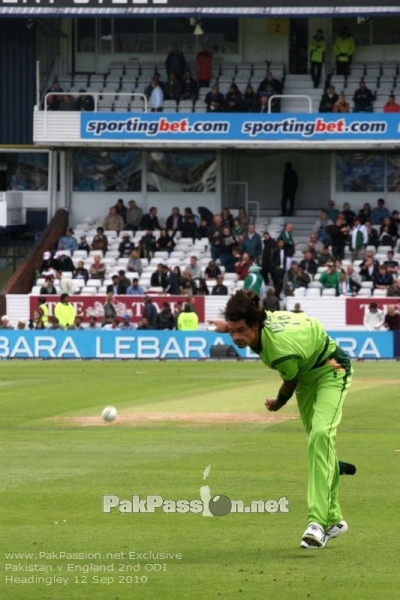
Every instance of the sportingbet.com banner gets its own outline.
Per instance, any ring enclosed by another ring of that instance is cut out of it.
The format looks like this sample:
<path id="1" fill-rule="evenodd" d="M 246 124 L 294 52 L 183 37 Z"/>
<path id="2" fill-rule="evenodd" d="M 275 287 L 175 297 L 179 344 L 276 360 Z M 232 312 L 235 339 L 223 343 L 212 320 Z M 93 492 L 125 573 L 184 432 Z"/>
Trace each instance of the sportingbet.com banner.
<path id="1" fill-rule="evenodd" d="M 156 141 L 199 142 L 224 142 L 236 144 L 242 142 L 262 142 L 313 141 L 317 142 L 368 141 L 400 140 L 400 116 L 396 115 L 356 113 L 343 115 L 311 114 L 266 114 L 248 113 L 244 114 L 208 113 L 185 114 L 181 113 L 173 114 L 153 113 L 147 114 L 121 113 L 81 113 L 81 140 L 130 142 L 135 141 L 152 142 Z"/>
<path id="2" fill-rule="evenodd" d="M 107 360 L 111 359 L 130 360 L 173 360 L 182 359 L 203 360 L 211 357 L 228 358 L 224 350 L 229 348 L 235 350 L 239 358 L 248 359 L 259 359 L 249 348 L 241 349 L 234 346 L 229 335 L 203 331 L 184 332 L 172 331 L 115 331 L 111 330 L 69 331 L 10 331 L 2 330 L 0 337 L 0 359 L 92 359 Z M 328 333 L 352 358 L 367 359 L 394 358 L 394 341 L 393 332 L 359 332 L 344 331 Z"/>

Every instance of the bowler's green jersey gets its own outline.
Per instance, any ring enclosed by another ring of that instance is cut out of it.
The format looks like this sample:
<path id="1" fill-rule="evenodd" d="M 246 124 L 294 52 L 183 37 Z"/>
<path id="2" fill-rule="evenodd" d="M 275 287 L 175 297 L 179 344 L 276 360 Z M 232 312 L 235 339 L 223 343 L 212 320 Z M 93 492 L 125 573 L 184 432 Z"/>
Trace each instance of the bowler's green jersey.
<path id="1" fill-rule="evenodd" d="M 327 359 L 332 357 L 337 349 L 336 343 L 327 334 L 319 321 L 302 313 L 294 313 L 282 311 L 268 312 L 265 324 L 260 334 L 258 347 L 253 349 L 267 366 L 278 371 L 283 380 L 288 381 L 297 378 L 300 382 L 315 369 L 322 367 Z"/>

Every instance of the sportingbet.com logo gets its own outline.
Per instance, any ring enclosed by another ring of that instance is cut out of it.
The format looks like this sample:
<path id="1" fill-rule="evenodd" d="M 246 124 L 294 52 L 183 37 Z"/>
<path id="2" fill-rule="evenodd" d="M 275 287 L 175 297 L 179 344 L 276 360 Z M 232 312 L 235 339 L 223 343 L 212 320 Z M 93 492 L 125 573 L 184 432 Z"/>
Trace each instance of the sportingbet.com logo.
<path id="1" fill-rule="evenodd" d="M 165 499 L 159 494 L 146 495 L 145 499 L 141 499 L 139 494 L 132 495 L 131 499 L 121 499 L 116 495 L 102 495 L 102 513 L 109 513 L 116 511 L 123 513 L 154 513 L 158 509 L 167 514 L 180 514 L 191 513 L 200 514 L 204 517 L 223 517 L 230 513 L 267 513 L 271 514 L 279 512 L 284 513 L 289 513 L 289 501 L 284 495 L 278 499 L 260 500 L 252 500 L 246 505 L 243 500 L 232 500 L 226 495 L 212 495 L 209 485 L 202 485 L 200 489 L 200 498 L 191 500 L 183 499 L 176 500 Z M 211 467 L 207 466 L 203 474 L 203 481 L 207 478 L 211 471 Z"/>

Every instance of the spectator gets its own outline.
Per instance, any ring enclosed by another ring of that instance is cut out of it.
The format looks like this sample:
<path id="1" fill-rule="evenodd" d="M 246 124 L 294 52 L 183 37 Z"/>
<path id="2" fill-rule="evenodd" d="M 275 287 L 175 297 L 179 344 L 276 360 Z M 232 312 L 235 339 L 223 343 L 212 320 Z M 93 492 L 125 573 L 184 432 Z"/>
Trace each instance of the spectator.
<path id="1" fill-rule="evenodd" d="M 366 328 L 370 331 L 377 330 L 382 328 L 384 322 L 384 318 L 383 311 L 379 309 L 376 302 L 371 302 L 367 310 L 365 311 L 363 323 Z"/>
<path id="2" fill-rule="evenodd" d="M 183 222 L 179 229 L 181 233 L 181 238 L 190 238 L 193 240 L 195 240 L 197 236 L 197 227 L 195 219 L 195 215 L 192 213 L 185 216 L 185 217 Z"/>
<path id="3" fill-rule="evenodd" d="M 397 235 L 395 236 L 391 236 L 389 230 L 390 229 L 390 219 L 384 220 L 389 222 L 385 222 L 380 228 L 379 241 L 379 246 L 389 246 L 393 248 L 395 247 L 397 239 Z"/>
<path id="4" fill-rule="evenodd" d="M 304 254 L 304 258 L 300 263 L 301 268 L 313 279 L 318 270 L 318 264 L 314 259 L 311 252 L 307 250 Z"/>
<path id="5" fill-rule="evenodd" d="M 135 249 L 135 245 L 134 244 L 130 239 L 130 233 L 126 231 L 122 233 L 122 240 L 119 245 L 118 250 L 119 254 L 119 258 L 128 258 L 133 250 Z"/>
<path id="6" fill-rule="evenodd" d="M 300 288 L 307 288 L 312 278 L 298 265 L 297 261 L 292 261 L 290 268 L 286 272 L 283 279 L 283 292 L 285 296 L 294 296 L 294 290 Z"/>
<path id="7" fill-rule="evenodd" d="M 107 284 L 106 292 L 107 294 L 111 292 L 115 295 L 124 295 L 127 293 L 127 289 L 125 285 L 121 283 L 120 279 L 118 275 L 113 275 L 112 278 L 112 283 L 108 285 Z"/>
<path id="8" fill-rule="evenodd" d="M 400 314 L 396 311 L 396 307 L 393 305 L 389 305 L 387 308 L 387 312 L 384 319 L 384 327 L 391 331 L 400 330 Z"/>
<path id="9" fill-rule="evenodd" d="M 378 248 L 380 242 L 379 241 L 379 235 L 376 229 L 372 227 L 371 221 L 367 220 L 366 222 L 365 220 L 365 226 L 367 230 L 368 236 L 368 245 L 375 246 L 375 248 Z"/>
<path id="10" fill-rule="evenodd" d="M 178 266 L 174 266 L 170 271 L 168 277 L 168 282 L 167 293 L 171 295 L 180 295 L 182 286 L 184 282 L 184 279 Z"/>
<path id="11" fill-rule="evenodd" d="M 217 84 L 213 84 L 210 90 L 205 97 L 206 111 L 209 112 L 223 112 L 224 106 L 224 99 L 223 95 L 219 92 L 219 87 Z"/>
<path id="12" fill-rule="evenodd" d="M 171 210 L 171 215 L 167 218 L 166 223 L 166 229 L 174 232 L 178 230 L 180 230 L 179 229 L 183 223 L 184 219 L 178 207 L 173 207 Z"/>
<path id="13" fill-rule="evenodd" d="M 372 282 L 374 281 L 376 273 L 378 272 L 378 268 L 379 268 L 376 262 L 374 262 L 372 258 L 368 257 L 364 262 L 363 266 L 360 269 L 360 276 L 362 277 L 363 281 Z"/>
<path id="14" fill-rule="evenodd" d="M 115 207 L 110 207 L 108 216 L 104 220 L 102 225 L 104 230 L 115 231 L 118 233 L 124 229 L 125 224 L 123 218 L 119 215 L 118 215 Z"/>
<path id="15" fill-rule="evenodd" d="M 325 245 L 329 245 L 330 241 L 330 237 L 327 233 L 326 227 L 334 224 L 329 218 L 326 211 L 323 209 L 320 213 L 320 217 L 317 220 L 314 225 L 314 231 L 317 235 L 317 239 Z"/>
<path id="16" fill-rule="evenodd" d="M 140 285 L 139 286 L 139 281 L 137 277 L 136 277 L 132 279 L 132 283 L 127 289 L 126 294 L 130 296 L 144 296 L 145 292 L 144 288 Z"/>
<path id="17" fill-rule="evenodd" d="M 232 215 L 228 207 L 223 207 L 221 211 L 221 217 L 222 223 L 224 227 L 229 227 L 230 231 L 233 227 L 233 224 L 234 220 Z"/>
<path id="18" fill-rule="evenodd" d="M 318 88 L 320 83 L 323 63 L 324 63 L 327 46 L 326 40 L 325 40 L 322 29 L 317 29 L 316 33 L 312 40 L 311 40 L 309 44 L 310 58 L 310 69 L 311 77 L 313 82 L 314 88 Z"/>
<path id="19" fill-rule="evenodd" d="M 339 274 L 335 267 L 334 263 L 330 261 L 326 262 L 327 270 L 321 273 L 319 281 L 322 285 L 324 289 L 332 289 L 333 287 L 336 291 L 339 280 Z"/>
<path id="20" fill-rule="evenodd" d="M 373 110 L 374 95 L 370 89 L 368 88 L 363 80 L 361 80 L 358 88 L 355 92 L 353 96 L 354 107 L 353 112 L 372 112 Z"/>
<path id="21" fill-rule="evenodd" d="M 59 271 L 71 273 L 74 271 L 74 265 L 71 257 L 65 254 L 64 250 L 57 251 L 55 256 L 53 262 L 54 269 Z"/>
<path id="22" fill-rule="evenodd" d="M 334 113 L 349 113 L 350 111 L 350 105 L 346 100 L 344 94 L 339 94 L 338 96 L 338 100 L 334 103 L 332 111 Z"/>
<path id="23" fill-rule="evenodd" d="M 172 44 L 171 48 L 167 56 L 165 64 L 168 77 L 171 73 L 175 73 L 177 79 L 180 81 L 186 69 L 186 61 L 185 57 L 183 53 L 179 48 L 177 44 Z"/>
<path id="24" fill-rule="evenodd" d="M 225 112 L 242 112 L 242 95 L 238 88 L 238 86 L 233 82 L 230 87 L 228 92 L 225 97 Z"/>
<path id="25" fill-rule="evenodd" d="M 400 112 L 400 105 L 395 101 L 395 97 L 393 94 L 389 95 L 389 98 L 385 105 L 384 104 L 383 112 L 388 113 L 396 113 Z"/>
<path id="26" fill-rule="evenodd" d="M 301 309 L 301 304 L 297 302 L 294 305 L 293 311 L 292 309 L 291 312 L 296 313 L 301 313 L 305 312 Z"/>
<path id="27" fill-rule="evenodd" d="M 26 330 L 26 321 L 23 319 L 19 319 L 17 325 L 17 329 L 20 330 Z"/>
<path id="28" fill-rule="evenodd" d="M 385 207 L 385 201 L 382 197 L 377 200 L 377 205 L 371 212 L 371 220 L 373 225 L 382 225 L 385 218 L 390 218 L 391 214 L 389 210 Z"/>
<path id="29" fill-rule="evenodd" d="M 87 330 L 88 329 L 90 330 L 97 329 L 98 329 L 96 316 L 92 315 L 89 316 L 89 317 Z"/>
<path id="30" fill-rule="evenodd" d="M 177 318 L 177 329 L 182 331 L 197 330 L 198 328 L 199 320 L 197 315 L 190 303 L 185 303 L 182 313 L 181 311 Z"/>
<path id="31" fill-rule="evenodd" d="M 334 258 L 330 252 L 329 246 L 325 246 L 322 250 L 322 251 L 318 258 L 318 265 L 321 267 L 325 266 L 329 262 L 334 262 Z"/>
<path id="32" fill-rule="evenodd" d="M 387 259 L 386 259 L 383 264 L 388 269 L 386 270 L 394 276 L 392 277 L 396 277 L 399 271 L 399 265 L 398 261 L 394 260 L 394 252 L 392 251 L 388 251 L 387 254 Z"/>
<path id="33" fill-rule="evenodd" d="M 78 249 L 78 245 L 77 241 L 73 235 L 74 234 L 73 229 L 69 227 L 65 231 L 62 237 L 59 239 L 57 247 L 58 250 L 67 250 L 71 252 L 71 254 Z"/>
<path id="34" fill-rule="evenodd" d="M 49 99 L 50 97 L 47 98 L 47 110 L 59 110 L 62 97 L 61 93 L 64 91 L 60 86 L 58 82 L 55 80 L 51 87 L 46 91 L 46 95 L 51 93 L 55 93 L 51 97 L 51 102 Z"/>
<path id="35" fill-rule="evenodd" d="M 279 296 L 282 290 L 283 280 L 284 275 L 286 271 L 290 266 L 291 261 L 291 257 L 288 257 L 284 248 L 284 241 L 281 239 L 279 239 L 276 247 L 272 249 L 271 256 L 271 275 L 274 285 L 277 297 Z"/>
<path id="36" fill-rule="evenodd" d="M 53 264 L 53 259 L 52 255 L 50 251 L 45 251 L 43 254 L 43 258 L 42 263 L 39 269 L 40 274 L 46 273 L 46 274 L 52 271 L 54 271 Z"/>
<path id="37" fill-rule="evenodd" d="M 210 260 L 205 270 L 205 278 L 208 279 L 216 279 L 217 275 L 221 275 L 221 271 L 219 267 L 214 260 Z"/>
<path id="38" fill-rule="evenodd" d="M 319 113 L 332 113 L 334 105 L 335 105 L 339 98 L 338 94 L 335 91 L 335 87 L 330 85 L 326 90 L 322 96 L 319 107 Z"/>
<path id="39" fill-rule="evenodd" d="M 363 258 L 364 256 L 366 247 L 368 243 L 368 233 L 365 225 L 362 225 L 358 216 L 354 218 L 353 226 L 350 231 L 349 236 L 349 248 L 351 252 L 352 261 Z"/>
<path id="40" fill-rule="evenodd" d="M 157 216 L 158 210 L 156 207 L 151 207 L 148 213 L 143 215 L 142 219 L 141 219 L 139 227 L 141 230 L 152 231 L 161 229 Z"/>
<path id="41" fill-rule="evenodd" d="M 284 249 L 287 257 L 293 257 L 295 250 L 295 242 L 292 233 L 294 228 L 291 222 L 285 224 L 284 228 L 279 235 L 278 240 L 282 240 L 284 244 Z"/>
<path id="42" fill-rule="evenodd" d="M 52 276 L 48 276 L 50 277 L 46 277 L 44 283 L 40 289 L 40 295 L 56 295 L 57 291 L 54 285 L 54 280 Z"/>
<path id="43" fill-rule="evenodd" d="M 280 304 L 279 300 L 276 296 L 275 294 L 275 290 L 272 288 L 268 288 L 266 294 L 266 295 L 263 301 L 263 307 L 264 307 L 266 311 L 272 312 L 279 311 L 280 309 Z"/>
<path id="44" fill-rule="evenodd" d="M 48 329 L 51 330 L 61 330 L 66 329 L 60 323 L 58 318 L 54 316 L 50 317 L 49 318 L 49 325 Z"/>
<path id="45" fill-rule="evenodd" d="M 104 279 L 106 270 L 106 266 L 102 261 L 102 260 L 101 256 L 97 254 L 93 256 L 93 263 L 91 264 L 89 268 L 89 272 L 90 278 L 97 279 Z"/>
<path id="46" fill-rule="evenodd" d="M 207 238 L 211 238 L 210 237 L 211 232 L 210 227 L 205 219 L 201 219 L 199 227 L 197 228 L 196 233 L 197 239 Z"/>
<path id="47" fill-rule="evenodd" d="M 282 187 L 281 210 L 282 216 L 286 216 L 286 214 L 293 217 L 294 211 L 295 201 L 295 197 L 298 186 L 298 179 L 296 171 L 292 168 L 292 164 L 288 161 L 285 165 L 283 177 Z M 287 208 L 287 202 L 290 205 Z"/>
<path id="48" fill-rule="evenodd" d="M 73 278 L 76 279 L 80 280 L 84 280 L 85 286 L 89 278 L 89 274 L 88 270 L 84 267 L 84 262 L 80 260 L 77 264 L 77 267 L 73 274 Z"/>
<path id="49" fill-rule="evenodd" d="M 208 288 L 207 283 L 205 279 L 202 278 L 198 280 L 197 295 L 208 296 L 210 293 Z"/>
<path id="50" fill-rule="evenodd" d="M 79 95 L 75 103 L 75 110 L 83 112 L 92 112 L 95 108 L 95 104 L 94 99 L 91 95 L 87 94 L 85 89 L 79 89 Z"/>
<path id="51" fill-rule="evenodd" d="M 167 229 L 163 228 L 160 231 L 160 235 L 155 244 L 155 250 L 158 251 L 167 251 L 168 253 L 172 252 L 175 246 L 175 241 L 174 243 L 173 239 L 168 233 Z"/>
<path id="52" fill-rule="evenodd" d="M 118 215 L 123 219 L 125 225 L 126 223 L 127 209 L 122 198 L 120 198 L 119 200 L 118 198 L 116 205 L 113 207 L 115 208 Z"/>
<path id="53" fill-rule="evenodd" d="M 326 211 L 328 218 L 334 222 L 339 214 L 341 214 L 339 210 L 335 208 L 335 203 L 333 200 L 329 200 L 327 204 L 328 205 Z"/>
<path id="54" fill-rule="evenodd" d="M 185 295 L 187 295 L 191 297 L 197 294 L 197 287 L 196 282 L 192 279 L 191 275 L 188 271 L 184 270 L 182 276 L 181 293 Z"/>
<path id="55" fill-rule="evenodd" d="M 125 286 L 126 290 L 131 284 L 131 280 L 126 275 L 126 271 L 123 269 L 119 269 L 118 271 L 118 275 L 120 280 L 120 284 L 124 286 Z"/>
<path id="56" fill-rule="evenodd" d="M 248 113 L 252 113 L 257 111 L 258 103 L 257 99 L 257 95 L 254 91 L 252 86 L 248 85 L 243 95 L 243 112 Z"/>
<path id="57" fill-rule="evenodd" d="M 128 203 L 128 208 L 126 214 L 126 225 L 125 229 L 129 229 L 133 231 L 137 231 L 139 229 L 139 225 L 143 216 L 143 212 L 141 208 L 137 205 L 135 200 L 130 200 Z"/>
<path id="58" fill-rule="evenodd" d="M 248 225 L 253 222 L 251 218 L 247 213 L 246 209 L 244 206 L 240 206 L 238 210 L 238 218 L 240 222 L 240 224 L 243 228 L 247 228 Z"/>
<path id="59" fill-rule="evenodd" d="M 324 247 L 322 243 L 317 239 L 317 235 L 313 232 L 309 235 L 309 240 L 307 245 L 306 246 L 305 251 L 309 251 L 312 255 L 315 260 L 319 259 L 319 257 L 322 253 Z"/>
<path id="60" fill-rule="evenodd" d="M 370 203 L 364 203 L 363 207 L 362 208 L 358 213 L 359 219 L 360 217 L 360 222 L 364 224 L 366 223 L 366 221 L 371 219 L 371 207 Z"/>
<path id="61" fill-rule="evenodd" d="M 253 262 L 247 252 L 244 252 L 241 257 L 241 260 L 235 264 L 235 271 L 238 276 L 239 280 L 244 281 L 248 275 L 250 268 L 253 264 Z M 264 263 L 264 253 L 263 255 L 263 265 Z M 265 252 L 265 247 L 264 250 Z"/>
<path id="62" fill-rule="evenodd" d="M 348 275 L 346 271 L 342 269 L 339 275 L 339 280 L 336 287 L 336 296 L 356 296 L 356 295 L 361 287 L 361 284 L 357 283 Z"/>
<path id="63" fill-rule="evenodd" d="M 157 330 L 173 330 L 175 327 L 175 318 L 172 312 L 169 302 L 163 302 L 161 311 L 157 314 Z"/>
<path id="64" fill-rule="evenodd" d="M 359 286 L 360 289 L 361 285 L 361 275 L 355 271 L 353 265 L 348 265 L 346 268 L 346 274 L 347 278 L 351 279 L 351 285 L 355 284 L 355 287 Z"/>
<path id="65" fill-rule="evenodd" d="M 170 72 L 168 78 L 168 80 L 165 85 L 164 90 L 164 100 L 173 100 L 179 103 L 181 91 L 181 86 L 180 82 L 177 77 L 177 76 L 174 72 Z"/>
<path id="66" fill-rule="evenodd" d="M 150 287 L 162 287 L 165 292 L 168 286 L 168 276 L 164 269 L 164 265 L 160 262 L 157 266 L 156 271 L 152 273 L 150 281 Z"/>
<path id="67" fill-rule="evenodd" d="M 153 229 L 147 229 L 146 233 L 141 239 L 139 243 L 139 253 L 141 258 L 148 259 L 150 261 L 152 257 L 156 247 L 156 239 L 153 233 Z"/>
<path id="68" fill-rule="evenodd" d="M 347 79 L 352 59 L 352 58 L 356 48 L 355 39 L 350 33 L 347 27 L 342 27 L 342 28 L 334 43 L 333 50 L 336 57 L 336 75 L 344 75 Z"/>
<path id="69" fill-rule="evenodd" d="M 213 286 L 212 291 L 212 295 L 228 295 L 228 290 L 227 286 L 223 284 L 223 277 L 222 275 L 218 275 L 216 279 L 217 282 L 215 286 Z"/>
<path id="70" fill-rule="evenodd" d="M 343 260 L 345 253 L 345 247 L 347 242 L 349 230 L 348 226 L 344 225 L 342 216 L 340 214 L 336 219 L 334 224 L 326 226 L 326 231 L 329 237 L 331 242 L 332 254 L 335 260 Z"/>
<path id="71" fill-rule="evenodd" d="M 74 282 L 72 278 L 72 273 L 67 274 L 62 271 L 58 270 L 56 273 L 55 277 L 58 282 L 61 293 L 65 293 L 70 295 L 74 294 L 76 288 L 76 284 Z"/>
<path id="72" fill-rule="evenodd" d="M 400 297 L 400 278 L 396 278 L 398 279 L 394 279 L 393 284 L 388 288 L 387 292 L 387 296 L 390 297 Z"/>
<path id="73" fill-rule="evenodd" d="M 90 247 L 87 241 L 87 239 L 86 235 L 82 235 L 80 238 L 80 242 L 78 244 L 78 248 L 76 248 L 80 251 L 86 251 L 88 256 L 90 252 Z"/>
<path id="74" fill-rule="evenodd" d="M 96 235 L 93 238 L 91 248 L 93 250 L 102 250 L 104 254 L 107 252 L 108 248 L 108 239 L 106 235 L 105 236 L 103 227 L 98 227 L 96 231 Z"/>
<path id="75" fill-rule="evenodd" d="M 115 305 L 114 299 L 114 295 L 113 291 L 109 291 L 106 296 L 106 300 L 104 304 L 104 314 L 103 318 L 102 327 L 109 323 L 111 329 L 112 322 L 117 318 L 117 311 Z"/>
<path id="76" fill-rule="evenodd" d="M 382 264 L 381 266 L 380 264 L 377 273 L 376 271 L 373 279 L 374 289 L 382 289 L 387 290 L 393 283 L 393 277 L 391 273 L 389 273 L 386 266 Z"/>
<path id="77" fill-rule="evenodd" d="M 140 330 L 152 330 L 153 328 L 150 324 L 146 318 L 142 317 L 142 319 L 138 322 L 137 329 Z"/>
<path id="78" fill-rule="evenodd" d="M 202 277 L 202 271 L 200 265 L 198 264 L 198 260 L 196 256 L 191 256 L 190 259 L 190 264 L 186 267 L 186 271 L 188 271 L 191 275 L 192 279 L 201 279 Z"/>
<path id="79" fill-rule="evenodd" d="M 60 295 L 60 300 L 55 306 L 54 311 L 54 315 L 62 328 L 67 328 L 74 323 L 76 315 L 76 311 L 73 305 L 69 301 L 69 297 L 68 293 L 64 293 Z"/>
<path id="80" fill-rule="evenodd" d="M 349 202 L 345 202 L 342 209 L 341 214 L 343 215 L 345 222 L 350 227 L 352 226 L 356 215 L 355 214 L 351 209 Z"/>
<path id="81" fill-rule="evenodd" d="M 198 96 L 198 85 L 196 80 L 191 76 L 191 72 L 187 69 L 182 79 L 181 84 L 180 100 L 190 100 L 193 102 L 195 102 Z"/>
<path id="82" fill-rule="evenodd" d="M 44 99 L 42 106 L 44 110 L 45 106 L 47 111 L 56 111 L 60 109 L 60 103 L 57 96 L 50 94 L 45 96 L 45 101 Z"/>
<path id="83" fill-rule="evenodd" d="M 252 261 L 260 261 L 261 259 L 263 249 L 262 244 L 261 237 L 255 230 L 254 224 L 250 223 L 247 227 L 247 231 L 243 237 L 242 249 L 242 253 L 247 253 Z"/>
<path id="84" fill-rule="evenodd" d="M 75 320 L 68 328 L 70 330 L 84 330 L 83 321 L 82 317 L 76 315 Z"/>
<path id="85" fill-rule="evenodd" d="M 0 329 L 3 330 L 13 330 L 14 328 L 15 327 L 11 326 L 9 318 L 7 315 L 3 315 L 0 320 Z"/>
<path id="86" fill-rule="evenodd" d="M 126 315 L 123 315 L 122 321 L 119 327 L 120 330 L 132 330 L 135 328 L 134 327 L 130 320 L 131 316 L 128 314 L 124 314 Z"/>
<path id="87" fill-rule="evenodd" d="M 154 330 L 157 329 L 157 311 L 152 301 L 151 297 L 146 295 L 144 298 L 144 308 L 143 317 L 147 322 L 149 324 L 149 328 Z"/>
<path id="88" fill-rule="evenodd" d="M 212 68 L 213 54 L 209 50 L 206 44 L 202 44 L 202 49 L 198 52 L 196 57 L 197 69 L 197 75 L 198 83 L 199 87 L 209 87 L 210 81 L 212 78 Z"/>
<path id="89" fill-rule="evenodd" d="M 200 216 L 201 220 L 205 220 L 208 226 L 211 227 L 213 224 L 214 214 L 206 207 L 198 207 L 197 210 Z"/>
<path id="90" fill-rule="evenodd" d="M 163 106 L 164 94 L 159 84 L 159 80 L 157 77 L 153 77 L 150 84 L 151 94 L 150 93 L 149 103 L 151 112 L 163 112 Z"/>
<path id="91" fill-rule="evenodd" d="M 281 94 L 283 89 L 282 82 L 274 77 L 272 71 L 267 70 L 266 75 L 259 85 L 257 92 L 260 94 L 267 91 L 268 86 L 270 86 L 275 94 Z"/>
<path id="92" fill-rule="evenodd" d="M 280 104 L 278 98 L 273 98 L 274 94 L 273 88 L 270 86 L 268 86 L 266 91 L 261 93 L 259 96 L 258 105 L 256 108 L 256 112 L 265 113 L 280 113 Z"/>
<path id="93" fill-rule="evenodd" d="M 128 263 L 126 266 L 127 271 L 131 273 L 135 272 L 139 274 L 140 278 L 143 272 L 143 265 L 141 260 L 139 257 L 139 252 L 136 250 L 132 250 L 131 254 L 129 258 Z"/>
<path id="94" fill-rule="evenodd" d="M 71 95 L 67 94 L 65 95 L 60 97 L 59 108 L 59 110 L 64 111 L 75 111 L 76 109 L 76 103 L 74 97 Z"/>

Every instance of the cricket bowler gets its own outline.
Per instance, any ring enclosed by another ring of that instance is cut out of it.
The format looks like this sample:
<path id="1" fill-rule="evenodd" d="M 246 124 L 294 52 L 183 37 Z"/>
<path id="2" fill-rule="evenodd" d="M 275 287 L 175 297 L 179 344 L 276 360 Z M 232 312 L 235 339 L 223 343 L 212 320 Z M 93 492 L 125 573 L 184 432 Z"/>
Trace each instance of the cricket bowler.
<path id="1" fill-rule="evenodd" d="M 229 333 L 233 341 L 239 348 L 250 347 L 268 367 L 278 371 L 283 381 L 276 398 L 266 400 L 265 405 L 268 411 L 278 411 L 287 403 L 295 392 L 301 418 L 308 436 L 308 467 L 309 473 L 307 499 L 308 507 L 307 527 L 301 539 L 301 547 L 307 549 L 323 548 L 330 539 L 338 537 L 347 531 L 348 527 L 342 515 L 338 499 L 339 467 L 336 451 L 336 433 L 341 420 L 343 403 L 350 385 L 353 371 L 349 357 L 327 334 L 319 321 L 304 314 L 282 311 L 266 312 L 262 306 L 259 296 L 252 291 L 240 289 L 228 300 L 224 312 L 225 320 L 213 321 L 217 332 Z"/>

